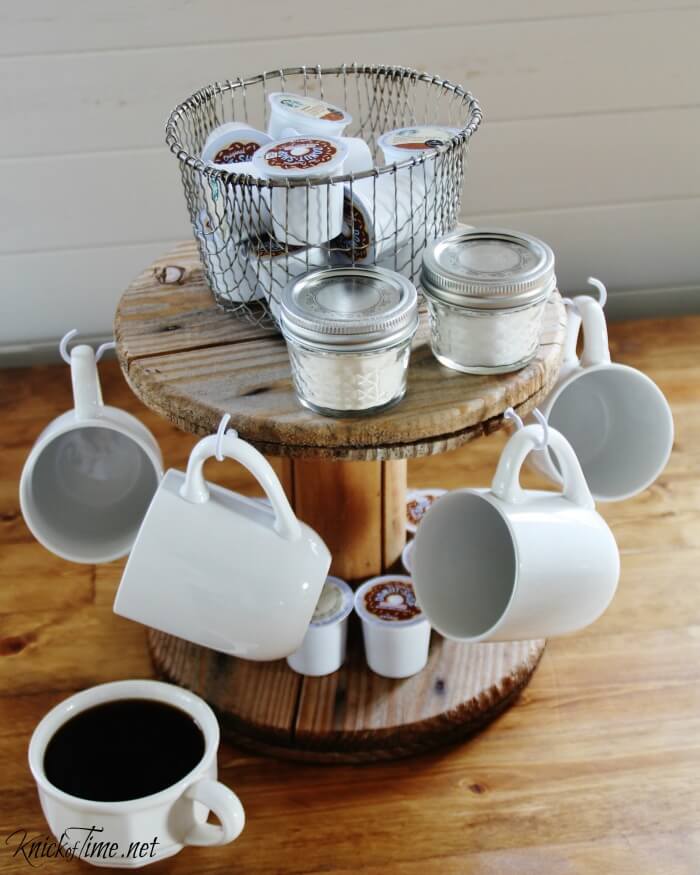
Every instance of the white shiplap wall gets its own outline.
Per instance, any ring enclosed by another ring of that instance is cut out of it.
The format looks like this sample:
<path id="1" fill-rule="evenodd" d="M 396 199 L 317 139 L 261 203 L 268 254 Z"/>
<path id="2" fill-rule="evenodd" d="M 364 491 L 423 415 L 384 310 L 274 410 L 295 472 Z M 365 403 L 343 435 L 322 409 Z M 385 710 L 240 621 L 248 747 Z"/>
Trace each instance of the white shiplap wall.
<path id="1" fill-rule="evenodd" d="M 3 279 L 0 348 L 55 338 L 74 324 L 87 334 L 108 333 L 119 292 L 151 259 L 189 232 L 176 164 L 163 144 L 163 121 L 174 104 L 207 82 L 299 63 L 401 63 L 433 72 L 468 86 L 481 100 L 487 119 L 473 141 L 463 202 L 465 220 L 518 227 L 544 237 L 555 247 L 561 288 L 582 289 L 590 272 L 605 279 L 613 290 L 700 285 L 700 4 L 651 0 L 445 0 L 441 4 L 356 2 L 350 6 L 291 6 L 281 0 L 236 5 L 228 0 L 121 0 L 8 0 L 0 5 L 0 275 Z"/>

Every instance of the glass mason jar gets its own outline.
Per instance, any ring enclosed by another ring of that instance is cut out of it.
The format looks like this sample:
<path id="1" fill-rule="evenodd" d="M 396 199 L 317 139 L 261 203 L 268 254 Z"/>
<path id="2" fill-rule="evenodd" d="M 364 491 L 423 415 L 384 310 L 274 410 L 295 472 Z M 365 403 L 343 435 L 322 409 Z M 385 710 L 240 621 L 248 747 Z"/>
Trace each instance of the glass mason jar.
<path id="1" fill-rule="evenodd" d="M 353 266 L 329 268 L 312 272 L 289 283 L 282 295 L 280 321 L 289 352 L 295 389 L 301 404 L 322 415 L 344 417 L 376 413 L 399 402 L 405 394 L 411 342 L 418 326 L 417 295 L 415 287 L 403 276 L 382 268 Z"/>
<path id="2" fill-rule="evenodd" d="M 538 348 L 545 306 L 556 283 L 553 252 L 547 244 L 531 236 L 501 229 L 455 230 L 429 246 L 424 256 L 422 283 L 430 314 L 432 352 L 441 364 L 456 371 L 475 374 L 504 373 L 520 369 L 535 357 Z"/>

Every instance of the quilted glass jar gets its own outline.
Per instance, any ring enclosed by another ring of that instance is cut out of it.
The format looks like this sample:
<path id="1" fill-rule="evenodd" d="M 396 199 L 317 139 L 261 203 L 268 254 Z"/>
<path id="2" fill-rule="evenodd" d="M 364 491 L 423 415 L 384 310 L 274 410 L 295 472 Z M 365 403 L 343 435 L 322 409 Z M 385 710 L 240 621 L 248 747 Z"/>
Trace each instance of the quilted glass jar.
<path id="1" fill-rule="evenodd" d="M 454 370 L 475 374 L 504 373 L 520 369 L 535 357 L 538 348 L 545 306 L 556 283 L 553 252 L 547 244 L 531 236 L 501 229 L 456 230 L 436 241 L 426 251 L 423 262 L 422 283 L 430 314 L 432 352 L 440 363 Z"/>
<path id="2" fill-rule="evenodd" d="M 331 268 L 312 272 L 291 282 L 282 293 L 280 321 L 289 352 L 295 389 L 300 402 L 308 408 L 323 415 L 341 417 L 370 414 L 387 408 L 401 400 L 405 393 L 411 342 L 418 325 L 416 288 L 403 276 L 383 268 L 354 266 Z"/>

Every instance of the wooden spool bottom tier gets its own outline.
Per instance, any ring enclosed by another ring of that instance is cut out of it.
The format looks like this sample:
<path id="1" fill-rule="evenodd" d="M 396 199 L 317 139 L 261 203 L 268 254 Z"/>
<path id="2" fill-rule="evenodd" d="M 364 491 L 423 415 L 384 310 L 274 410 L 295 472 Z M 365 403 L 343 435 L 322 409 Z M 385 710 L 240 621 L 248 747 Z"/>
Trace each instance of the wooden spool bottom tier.
<path id="1" fill-rule="evenodd" d="M 321 763 L 358 763 L 406 757 L 461 740 L 480 730 L 513 703 L 534 672 L 544 648 L 545 641 L 531 641 L 466 645 L 448 641 L 433 631 L 429 663 L 419 675 L 399 681 L 383 678 L 371 672 L 365 662 L 358 620 L 351 615 L 348 660 L 338 672 L 322 678 L 305 678 L 290 670 L 285 661 L 254 663 L 229 657 L 150 629 L 149 643 L 155 668 L 169 681 L 187 687 L 208 701 L 218 714 L 223 734 L 234 744 L 282 758 Z"/>

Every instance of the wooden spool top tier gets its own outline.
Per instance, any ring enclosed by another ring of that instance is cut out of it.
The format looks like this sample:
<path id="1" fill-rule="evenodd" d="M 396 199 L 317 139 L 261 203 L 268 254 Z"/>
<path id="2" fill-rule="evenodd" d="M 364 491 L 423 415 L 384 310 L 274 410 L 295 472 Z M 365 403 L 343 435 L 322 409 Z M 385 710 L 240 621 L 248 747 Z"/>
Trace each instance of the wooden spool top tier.
<path id="1" fill-rule="evenodd" d="M 216 305 L 206 283 L 194 241 L 181 244 L 147 269 L 126 289 L 114 318 L 117 353 L 128 384 L 145 404 L 186 431 L 201 435 L 215 431 L 224 412 L 232 414 L 231 424 L 241 436 L 269 455 L 333 458 L 351 460 L 394 459 L 428 455 L 453 449 L 478 435 L 501 427 L 504 409 L 511 406 L 526 414 L 546 396 L 558 374 L 566 326 L 566 312 L 559 295 L 555 292 L 546 308 L 542 341 L 536 359 L 518 373 L 483 376 L 462 375 L 443 368 L 431 355 L 425 316 L 414 341 L 406 397 L 399 405 L 379 415 L 349 419 L 332 419 L 312 413 L 300 406 L 295 396 L 285 344 L 281 337 L 231 316 Z"/>

